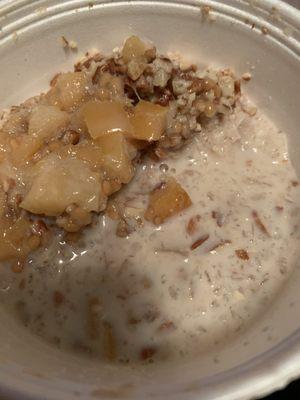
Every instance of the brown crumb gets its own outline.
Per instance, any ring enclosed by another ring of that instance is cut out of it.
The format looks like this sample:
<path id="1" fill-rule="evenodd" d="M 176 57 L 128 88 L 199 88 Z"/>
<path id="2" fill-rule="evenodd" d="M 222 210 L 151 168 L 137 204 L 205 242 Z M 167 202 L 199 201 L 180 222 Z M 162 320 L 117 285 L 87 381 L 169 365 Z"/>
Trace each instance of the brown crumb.
<path id="1" fill-rule="evenodd" d="M 144 277 L 142 280 L 142 284 L 145 289 L 148 289 L 152 287 L 153 285 L 152 281 L 147 277 Z"/>
<path id="2" fill-rule="evenodd" d="M 299 181 L 293 180 L 292 179 L 291 183 L 293 187 L 295 187 L 299 186 Z"/>
<path id="3" fill-rule="evenodd" d="M 78 47 L 77 42 L 76 42 L 73 40 L 67 40 L 65 36 L 61 36 L 62 44 L 65 49 L 77 50 Z"/>
<path id="4" fill-rule="evenodd" d="M 176 327 L 172 321 L 167 321 L 163 322 L 158 328 L 158 331 L 163 332 L 168 332 L 172 331 L 176 329 Z"/>
<path id="5" fill-rule="evenodd" d="M 249 256 L 247 251 L 243 249 L 237 249 L 239 250 L 235 250 L 235 253 L 237 256 L 239 258 L 246 261 L 247 260 L 249 260 Z"/>
<path id="6" fill-rule="evenodd" d="M 194 250 L 200 246 L 208 240 L 210 235 L 208 234 L 206 234 L 202 236 L 191 245 L 190 248 L 192 250 Z"/>
<path id="7" fill-rule="evenodd" d="M 252 212 L 252 216 L 254 220 L 254 221 L 257 226 L 261 231 L 262 232 L 267 236 L 271 237 L 271 236 L 265 225 L 263 223 L 258 214 L 254 209 Z"/>
<path id="8" fill-rule="evenodd" d="M 201 12 L 203 17 L 207 18 L 212 10 L 212 8 L 210 6 L 206 5 L 202 5 L 201 8 Z"/>
<path id="9" fill-rule="evenodd" d="M 43 220 L 36 220 L 32 225 L 31 229 L 33 234 L 36 235 L 41 236 L 47 232 L 48 231 L 48 227 L 47 226 Z"/>
<path id="10" fill-rule="evenodd" d="M 78 242 L 82 235 L 81 236 L 81 232 L 66 232 L 64 236 L 64 240 L 65 239 L 67 243 L 72 245 Z"/>
<path id="11" fill-rule="evenodd" d="M 213 9 L 211 6 L 207 5 L 202 5 L 201 7 L 201 11 L 202 19 L 210 22 L 214 22 L 216 20 L 216 16 L 212 13 Z"/>
<path id="12" fill-rule="evenodd" d="M 11 268 L 12 272 L 16 273 L 20 273 L 23 272 L 25 264 L 26 263 L 22 260 L 17 260 L 16 262 L 12 264 Z"/>
<path id="13" fill-rule="evenodd" d="M 242 75 L 242 79 L 245 81 L 249 81 L 253 78 L 252 77 L 251 73 L 247 72 Z"/>
<path id="14" fill-rule="evenodd" d="M 19 289 L 23 290 L 25 288 L 26 284 L 26 282 L 24 278 L 20 281 L 19 285 Z"/>
<path id="15" fill-rule="evenodd" d="M 235 80 L 234 85 L 235 94 L 238 95 L 242 94 L 241 93 L 241 81 L 239 80 Z"/>
<path id="16" fill-rule="evenodd" d="M 199 222 L 201 218 L 200 215 L 196 215 L 196 216 L 190 218 L 186 227 L 186 230 L 188 234 L 192 236 L 197 230 Z"/>
<path id="17" fill-rule="evenodd" d="M 261 30 L 262 34 L 267 35 L 269 31 L 268 32 L 268 28 L 267 28 L 263 26 L 262 25 Z"/>
<path id="18" fill-rule="evenodd" d="M 54 75 L 50 82 L 50 86 L 53 87 L 55 86 L 58 78 L 61 74 L 62 73 L 58 73 Z"/>
<path id="19" fill-rule="evenodd" d="M 276 206 L 275 208 L 278 212 L 282 212 L 284 209 L 284 207 L 282 206 Z"/>
<path id="20" fill-rule="evenodd" d="M 55 307 L 58 307 L 64 302 L 65 298 L 63 294 L 59 291 L 54 291 L 53 296 L 53 300 Z"/>
<path id="21" fill-rule="evenodd" d="M 116 357 L 116 339 L 111 325 L 107 323 L 103 323 L 103 349 L 105 358 L 111 361 L 113 361 Z"/>
<path id="22" fill-rule="evenodd" d="M 212 211 L 212 218 L 215 219 L 218 226 L 218 227 L 222 227 L 223 226 L 225 222 L 225 218 L 224 214 L 218 211 Z"/>
<path id="23" fill-rule="evenodd" d="M 153 357 L 153 355 L 158 351 L 153 347 L 146 347 L 142 349 L 140 353 L 140 359 L 144 361 L 149 359 Z"/>
<path id="24" fill-rule="evenodd" d="M 246 113 L 247 114 L 252 117 L 256 115 L 257 111 L 257 108 L 256 107 L 249 104 L 247 104 L 241 103 L 241 107 L 242 111 Z"/>
<path id="25" fill-rule="evenodd" d="M 79 143 L 80 139 L 80 133 L 74 130 L 68 130 L 64 135 L 62 139 L 64 143 L 69 144 L 75 145 Z"/>
<path id="26" fill-rule="evenodd" d="M 212 252 L 218 249 L 219 248 L 223 247 L 227 244 L 231 244 L 232 243 L 231 240 L 222 240 L 211 248 L 210 247 L 209 252 Z"/>

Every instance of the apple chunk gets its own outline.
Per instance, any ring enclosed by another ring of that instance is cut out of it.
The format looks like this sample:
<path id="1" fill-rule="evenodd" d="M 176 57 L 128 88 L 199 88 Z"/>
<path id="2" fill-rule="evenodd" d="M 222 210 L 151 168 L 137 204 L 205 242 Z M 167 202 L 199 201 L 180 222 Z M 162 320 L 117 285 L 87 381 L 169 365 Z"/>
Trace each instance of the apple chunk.
<path id="1" fill-rule="evenodd" d="M 37 164 L 33 173 L 33 182 L 29 191 L 19 206 L 35 214 L 43 214 L 47 216 L 58 216 L 63 213 L 69 205 L 74 204 L 87 211 L 100 211 L 105 206 L 103 197 L 101 191 L 100 174 L 92 171 L 84 161 L 73 158 L 60 159 L 57 155 L 51 154 Z"/>
<path id="2" fill-rule="evenodd" d="M 145 213 L 145 219 L 157 225 L 161 224 L 167 219 L 179 213 L 185 209 L 191 206 L 192 202 L 188 194 L 174 178 L 170 178 L 165 182 L 158 187 L 154 189 L 150 196 L 148 207 Z"/>
<path id="3" fill-rule="evenodd" d="M 56 106 L 38 105 L 32 112 L 29 121 L 28 134 L 33 137 L 41 139 L 41 140 L 48 139 L 55 136 L 61 132 L 67 125 L 69 121 L 69 116 L 66 112 L 62 111 Z"/>
<path id="4" fill-rule="evenodd" d="M 26 219 L 20 217 L 20 218 L 15 221 L 13 221 L 8 218 L 2 218 L 0 221 L 0 261 L 5 261 L 16 258 L 21 259 L 25 258 L 29 253 L 39 247 L 40 243 L 40 238 L 32 234 L 31 227 L 32 223 Z"/>
<path id="5" fill-rule="evenodd" d="M 116 101 L 103 101 L 99 102 L 93 101 L 89 101 L 84 107 L 83 111 L 84 117 L 89 133 L 93 139 L 96 139 L 109 134 L 116 133 L 133 133 L 133 129 L 128 115 L 124 108 L 124 104 L 120 102 Z"/>
<path id="6" fill-rule="evenodd" d="M 123 134 L 119 133 L 115 133 L 110 135 L 104 136 L 98 139 L 97 142 L 101 150 L 102 154 L 102 166 L 106 171 L 108 176 L 112 179 L 118 179 L 122 183 L 128 183 L 132 179 L 134 171 L 129 152 L 128 144 L 126 139 Z"/>
<path id="7" fill-rule="evenodd" d="M 159 140 L 164 132 L 166 127 L 166 120 L 167 116 L 168 108 L 147 101 L 141 100 L 135 108 L 133 117 L 131 118 L 131 122 L 134 128 L 133 134 L 129 135 L 133 138 L 150 142 Z"/>
<path id="8" fill-rule="evenodd" d="M 71 72 L 60 74 L 57 78 L 55 84 L 46 95 L 46 99 L 50 105 L 56 105 L 62 110 L 68 111 L 72 111 L 83 103 L 88 100 L 89 94 L 89 84 L 87 76 L 84 72 Z"/>

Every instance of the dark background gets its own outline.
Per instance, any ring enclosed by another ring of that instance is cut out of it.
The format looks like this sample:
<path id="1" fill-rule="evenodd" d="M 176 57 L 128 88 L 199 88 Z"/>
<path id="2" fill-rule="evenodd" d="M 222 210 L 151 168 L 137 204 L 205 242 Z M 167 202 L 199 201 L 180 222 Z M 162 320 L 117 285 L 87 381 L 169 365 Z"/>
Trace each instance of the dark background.
<path id="1" fill-rule="evenodd" d="M 280 391 L 279 391 L 271 395 L 266 397 L 261 400 L 280 400 L 285 399 L 292 400 L 296 400 L 300 399 L 300 381 L 296 381 L 292 383 L 284 390 Z"/>
<path id="2" fill-rule="evenodd" d="M 300 400 L 300 380 L 299 380 L 290 384 L 285 390 L 279 391 L 271 395 L 264 398 L 263 400 L 279 400 L 284 399 L 293 400 L 295 399 Z M 300 9 L 300 0 L 286 0 L 286 2 Z"/>

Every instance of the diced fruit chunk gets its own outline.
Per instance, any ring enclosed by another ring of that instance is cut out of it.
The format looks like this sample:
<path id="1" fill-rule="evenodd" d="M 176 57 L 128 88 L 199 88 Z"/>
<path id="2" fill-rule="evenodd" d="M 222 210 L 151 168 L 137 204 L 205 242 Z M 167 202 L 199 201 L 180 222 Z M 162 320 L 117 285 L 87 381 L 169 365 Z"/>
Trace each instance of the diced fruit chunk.
<path id="1" fill-rule="evenodd" d="M 97 143 L 100 147 L 102 152 L 103 162 L 103 167 L 107 172 L 108 176 L 113 179 L 119 179 L 121 183 L 128 183 L 132 179 L 133 175 L 133 168 L 130 157 L 129 152 L 128 144 L 126 138 L 120 133 L 117 133 L 109 135 L 103 136 L 97 140 Z"/>
<path id="2" fill-rule="evenodd" d="M 10 148 L 11 150 L 10 155 L 12 163 L 17 167 L 21 167 L 28 163 L 34 154 L 41 148 L 42 142 L 40 138 L 27 135 L 23 135 L 10 140 Z"/>
<path id="3" fill-rule="evenodd" d="M 86 162 L 94 170 L 101 168 L 103 164 L 103 160 L 102 151 L 100 145 L 95 141 L 83 141 L 76 145 L 67 145 L 63 147 L 57 152 L 59 156 L 65 158 L 70 156 Z"/>
<path id="4" fill-rule="evenodd" d="M 28 125 L 28 121 L 29 111 L 26 109 L 21 107 L 17 107 L 17 108 L 11 111 L 3 125 L 2 131 L 6 134 L 17 135 L 26 133 Z"/>
<path id="5" fill-rule="evenodd" d="M 90 134 L 93 139 L 96 139 L 105 135 L 109 134 L 113 134 L 119 132 L 125 132 L 132 133 L 133 129 L 128 115 L 124 108 L 124 106 L 121 102 L 113 101 L 104 101 L 100 102 L 90 101 L 85 105 L 83 113 L 84 113 L 84 118 Z"/>
<path id="6" fill-rule="evenodd" d="M 66 127 L 69 121 L 69 117 L 67 113 L 61 110 L 56 106 L 38 105 L 32 112 L 29 121 L 28 133 L 30 136 L 40 138 L 41 140 L 48 139 L 57 135 L 60 131 Z"/>
<path id="7" fill-rule="evenodd" d="M 69 205 L 75 204 L 87 211 L 98 211 L 104 207 L 101 190 L 100 179 L 100 175 L 92 171 L 83 161 L 73 158 L 60 159 L 57 155 L 52 154 L 45 158 L 36 165 L 35 177 L 29 191 L 19 206 L 33 213 L 42 214 L 49 216 L 57 216 L 63 213 Z"/>
<path id="8" fill-rule="evenodd" d="M 71 111 L 78 107 L 83 102 L 87 101 L 89 95 L 88 92 L 88 80 L 86 74 L 83 72 L 72 72 L 59 75 L 57 79 L 54 87 L 47 93 L 46 98 L 49 104 L 58 106 L 61 109 L 67 111 Z"/>
<path id="9" fill-rule="evenodd" d="M 126 41 L 123 47 L 122 52 L 122 56 L 125 63 L 129 63 L 131 60 L 144 57 L 146 49 L 145 43 L 144 43 L 136 36 L 130 36 Z"/>
<path id="10" fill-rule="evenodd" d="M 145 219 L 157 225 L 161 224 L 167 219 L 177 214 L 187 208 L 192 204 L 191 200 L 188 194 L 174 178 L 169 178 L 167 182 L 163 183 L 150 194 L 150 197 L 148 207 L 145 213 Z"/>
<path id="11" fill-rule="evenodd" d="M 155 141 L 159 140 L 163 133 L 166 127 L 166 120 L 168 108 L 152 103 L 147 101 L 141 100 L 135 108 L 134 116 L 131 118 L 131 122 L 134 128 L 134 133 L 130 136 L 136 139 L 149 141 Z"/>
<path id="12" fill-rule="evenodd" d="M 114 100 L 119 98 L 120 99 L 124 97 L 124 84 L 123 79 L 119 76 L 114 76 L 107 72 L 102 72 L 101 75 L 99 79 L 98 86 L 99 87 L 98 92 L 98 96 L 100 100 Z"/>
<path id="13" fill-rule="evenodd" d="M 21 259 L 26 257 L 30 252 L 36 249 L 40 245 L 40 241 L 39 237 L 32 235 L 31 228 L 31 223 L 27 219 L 21 218 L 14 222 L 5 217 L 0 220 L 0 261 L 5 261 L 10 259 L 17 258 Z"/>

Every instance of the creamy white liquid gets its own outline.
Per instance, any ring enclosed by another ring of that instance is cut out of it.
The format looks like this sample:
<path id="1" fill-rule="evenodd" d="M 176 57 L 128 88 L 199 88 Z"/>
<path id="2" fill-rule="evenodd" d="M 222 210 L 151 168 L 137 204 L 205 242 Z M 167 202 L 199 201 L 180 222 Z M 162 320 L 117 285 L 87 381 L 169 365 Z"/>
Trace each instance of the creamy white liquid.
<path id="1" fill-rule="evenodd" d="M 288 158 L 285 134 L 279 132 L 273 124 L 260 114 L 252 118 L 239 110 L 223 124 L 206 129 L 185 148 L 163 163 L 168 165 L 168 171 L 164 173 L 166 166 L 149 160 L 140 165 L 135 179 L 118 197 L 127 203 L 129 213 L 146 209 L 149 191 L 166 176 L 174 176 L 190 195 L 194 205 L 157 228 L 148 222 L 126 238 L 116 237 L 116 222 L 102 215 L 94 226 L 86 230 L 78 245 L 72 247 L 57 239 L 45 253 L 37 252 L 20 275 L 14 274 L 7 268 L 2 267 L 0 272 L 1 284 L 0 298 L 2 305 L 32 331 L 62 348 L 91 354 L 100 359 L 112 357 L 107 350 L 113 340 L 113 359 L 125 362 L 141 359 L 145 347 L 150 360 L 195 356 L 220 342 L 224 344 L 235 334 L 241 334 L 248 323 L 260 314 L 274 297 L 292 271 L 298 256 L 297 242 L 299 238 L 299 188 L 295 182 L 297 178 Z M 191 236 L 186 230 L 190 217 L 200 216 L 196 232 Z M 198 249 L 190 250 L 191 244 L 205 235 L 210 236 Z M 249 260 L 241 260 L 234 251 L 243 249 L 248 252 Z M 263 231 L 253 216 L 254 210 L 268 232 Z M 56 305 L 53 300 L 55 290 L 64 295 Z"/>

